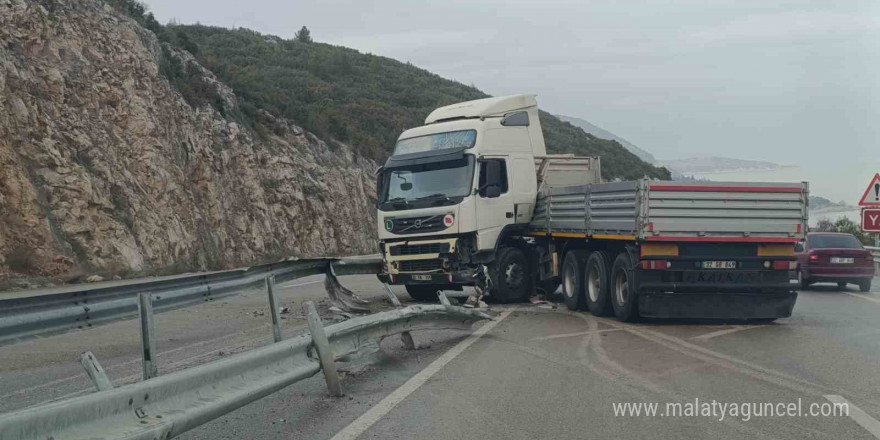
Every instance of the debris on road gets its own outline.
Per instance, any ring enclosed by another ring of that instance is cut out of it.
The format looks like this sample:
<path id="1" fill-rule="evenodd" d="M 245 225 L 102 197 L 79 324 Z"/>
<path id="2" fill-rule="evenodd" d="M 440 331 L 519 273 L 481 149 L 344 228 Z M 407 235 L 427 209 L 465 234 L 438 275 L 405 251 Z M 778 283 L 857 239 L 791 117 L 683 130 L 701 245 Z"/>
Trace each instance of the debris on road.
<path id="1" fill-rule="evenodd" d="M 256 310 L 252 312 L 253 317 L 254 316 L 264 316 L 265 312 L 261 310 Z"/>
<path id="2" fill-rule="evenodd" d="M 288 307 L 283 307 L 279 308 L 279 313 L 282 314 L 289 314 L 290 312 L 290 308 Z"/>
<path id="3" fill-rule="evenodd" d="M 543 295 L 536 295 L 530 297 L 529 300 L 530 303 L 535 305 L 544 304 L 548 304 L 549 302 L 545 300 Z"/>
<path id="4" fill-rule="evenodd" d="M 334 313 L 334 318 L 339 318 L 345 320 L 350 319 L 354 317 L 355 316 L 350 313 L 346 312 L 343 310 L 335 306 L 332 306 L 328 308 L 328 310 Z"/>

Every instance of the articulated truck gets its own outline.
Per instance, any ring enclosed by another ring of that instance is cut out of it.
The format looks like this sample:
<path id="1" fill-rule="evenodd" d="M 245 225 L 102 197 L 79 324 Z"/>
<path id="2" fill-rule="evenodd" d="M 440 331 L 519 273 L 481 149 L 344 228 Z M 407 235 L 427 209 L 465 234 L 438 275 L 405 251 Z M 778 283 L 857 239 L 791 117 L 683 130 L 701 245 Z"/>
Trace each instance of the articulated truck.
<path id="1" fill-rule="evenodd" d="M 521 301 L 538 291 L 553 293 L 560 285 L 566 307 L 630 322 L 640 317 L 747 319 L 770 320 L 791 315 L 797 296 L 789 274 L 797 267 L 793 247 L 807 233 L 807 183 L 680 182 L 652 180 L 602 182 L 600 158 L 547 154 L 534 94 L 482 99 L 438 108 L 426 118 L 425 125 L 402 132 L 391 157 L 378 171 L 378 231 L 384 263 L 379 279 L 390 284 L 404 285 L 414 300 L 436 300 L 438 290 L 462 290 L 462 286 L 474 286 L 491 300 L 503 303 Z"/>

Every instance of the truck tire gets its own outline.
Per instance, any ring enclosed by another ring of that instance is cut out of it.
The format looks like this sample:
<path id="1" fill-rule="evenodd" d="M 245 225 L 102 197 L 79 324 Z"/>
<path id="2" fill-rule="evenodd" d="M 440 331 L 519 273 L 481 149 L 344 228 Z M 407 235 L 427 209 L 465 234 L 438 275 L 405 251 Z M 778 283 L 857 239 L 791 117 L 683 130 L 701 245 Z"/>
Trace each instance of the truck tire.
<path id="1" fill-rule="evenodd" d="M 435 303 L 440 301 L 436 291 L 444 290 L 445 285 L 429 284 L 410 284 L 405 286 L 407 292 L 413 300 L 421 302 L 431 302 Z"/>
<path id="2" fill-rule="evenodd" d="M 859 282 L 859 287 L 861 292 L 869 292 L 871 289 L 872 282 L 871 278 L 866 280 L 862 281 Z"/>
<path id="3" fill-rule="evenodd" d="M 527 256 L 521 249 L 513 247 L 505 247 L 499 251 L 494 261 L 490 264 L 489 273 L 491 281 L 489 298 L 493 301 L 499 303 L 508 303 L 526 300 L 529 294 L 533 293 L 534 287 Z"/>
<path id="4" fill-rule="evenodd" d="M 584 270 L 587 258 L 587 254 L 585 250 L 572 250 L 567 253 L 564 259 L 562 269 L 562 289 L 564 302 L 569 310 L 582 310 L 586 307 L 584 288 Z"/>
<path id="5" fill-rule="evenodd" d="M 847 285 L 847 283 L 845 282 L 838 282 L 837 285 L 839 289 L 845 289 Z"/>
<path id="6" fill-rule="evenodd" d="M 594 251 L 590 255 L 587 261 L 584 276 L 586 306 L 594 316 L 610 316 L 613 312 L 610 295 L 610 276 L 608 256 L 605 252 L 599 251 Z"/>
<path id="7" fill-rule="evenodd" d="M 634 288 L 634 280 L 631 261 L 627 251 L 622 251 L 617 256 L 612 267 L 611 274 L 611 284 L 610 288 L 611 292 L 612 306 L 616 317 L 619 321 L 628 322 L 632 322 L 638 319 L 637 298 Z"/>

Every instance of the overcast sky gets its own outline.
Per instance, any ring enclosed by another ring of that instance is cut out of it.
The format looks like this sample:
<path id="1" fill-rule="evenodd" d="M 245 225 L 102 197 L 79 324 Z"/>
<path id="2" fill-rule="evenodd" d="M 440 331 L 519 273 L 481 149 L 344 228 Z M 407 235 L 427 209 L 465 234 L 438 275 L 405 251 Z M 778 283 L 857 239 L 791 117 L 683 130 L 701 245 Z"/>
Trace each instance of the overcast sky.
<path id="1" fill-rule="evenodd" d="M 766 180 L 810 180 L 813 194 L 855 203 L 874 172 L 880 172 L 880 0 L 835 0 L 811 1 L 766 0 L 584 1 L 571 0 L 483 1 L 465 0 L 399 1 L 389 0 L 279 1 L 263 0 L 145 0 L 160 22 L 200 23 L 228 27 L 244 27 L 290 39 L 305 24 L 315 39 L 401 60 L 494 94 L 537 93 L 540 106 L 549 112 L 583 118 L 633 142 L 662 160 L 705 154 L 800 165 L 800 170 L 768 175 Z"/>

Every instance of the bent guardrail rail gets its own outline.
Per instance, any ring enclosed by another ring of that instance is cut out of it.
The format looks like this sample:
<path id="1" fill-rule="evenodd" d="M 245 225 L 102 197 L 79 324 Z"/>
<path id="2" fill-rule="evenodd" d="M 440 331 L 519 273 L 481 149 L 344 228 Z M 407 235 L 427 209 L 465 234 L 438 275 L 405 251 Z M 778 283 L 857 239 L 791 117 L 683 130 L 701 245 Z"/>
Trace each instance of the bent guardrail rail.
<path id="1" fill-rule="evenodd" d="M 294 259 L 248 268 L 178 277 L 173 279 L 149 280 L 116 286 L 86 285 L 60 293 L 6 298 L 0 297 L 0 345 L 35 336 L 67 331 L 73 329 L 85 329 L 100 324 L 121 319 L 132 318 L 138 316 L 137 295 L 143 292 L 151 293 L 154 312 L 162 312 L 239 293 L 263 286 L 266 279 L 273 277 L 278 283 L 306 276 L 326 273 L 332 264 L 340 275 L 378 273 L 382 262 L 379 256 L 372 255 L 360 257 L 307 259 Z"/>
<path id="2" fill-rule="evenodd" d="M 0 415 L 0 438 L 28 440 L 65 439 L 121 439 L 166 440 L 311 376 L 322 370 L 319 354 L 330 355 L 329 359 L 338 359 L 374 349 L 383 337 L 415 330 L 445 328 L 469 329 L 475 321 L 492 318 L 480 311 L 445 305 L 418 305 L 357 318 L 320 328 L 330 344 L 322 346 L 320 340 L 311 336 L 319 329 L 311 326 L 313 320 L 321 324 L 313 305 L 308 306 L 311 333 L 256 349 L 203 365 L 117 388 L 104 389 L 91 394 Z M 331 394 L 341 394 L 341 387 L 335 393 L 330 386 L 331 378 L 337 373 L 331 362 L 324 370 Z"/>

